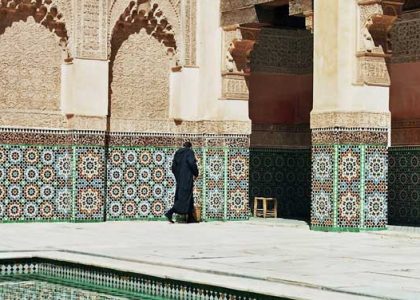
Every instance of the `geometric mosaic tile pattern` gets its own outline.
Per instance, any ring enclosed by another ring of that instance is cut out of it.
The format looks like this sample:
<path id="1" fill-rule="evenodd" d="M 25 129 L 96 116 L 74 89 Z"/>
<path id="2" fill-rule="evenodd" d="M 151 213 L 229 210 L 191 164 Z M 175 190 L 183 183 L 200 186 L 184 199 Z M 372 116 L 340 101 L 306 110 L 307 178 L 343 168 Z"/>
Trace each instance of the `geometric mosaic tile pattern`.
<path id="1" fill-rule="evenodd" d="M 364 170 L 365 174 L 363 190 L 364 188 L 364 216 L 363 214 L 365 227 L 374 228 L 381 228 L 386 226 L 388 222 L 388 184 L 389 186 L 388 177 L 388 152 L 386 147 L 378 146 L 367 146 L 365 150 L 365 161 Z"/>
<path id="2" fill-rule="evenodd" d="M 205 163 L 204 167 L 205 171 L 205 186 L 204 190 L 205 194 L 205 202 L 204 204 L 206 217 L 210 219 L 222 219 L 226 216 L 227 204 L 227 174 L 228 170 L 226 165 L 227 161 L 227 153 L 228 149 L 218 148 L 213 148 L 204 150 L 205 156 Z"/>
<path id="3" fill-rule="evenodd" d="M 385 145 L 364 145 L 360 144 L 352 145 L 339 145 L 314 145 L 312 152 L 312 210 L 311 225 L 314 230 L 351 231 L 383 229 L 387 226 L 387 180 L 388 172 L 387 149 Z"/>
<path id="4" fill-rule="evenodd" d="M 278 202 L 278 216 L 282 218 L 292 218 L 296 219 L 309 220 L 310 216 L 311 190 L 311 149 L 274 149 L 254 148 L 250 150 L 250 179 L 249 183 L 250 189 L 250 200 L 253 201 L 254 197 L 275 197 Z"/>
<path id="5" fill-rule="evenodd" d="M 112 220 L 135 219 L 160 218 L 172 205 L 175 194 L 175 179 L 171 171 L 171 165 L 173 156 L 176 149 L 170 148 L 135 148 L 113 147 L 110 151 L 108 163 L 108 168 L 107 219 Z"/>
<path id="6" fill-rule="evenodd" d="M 110 220 L 145 219 L 164 219 L 163 214 L 172 206 L 175 192 L 175 181 L 171 171 L 172 158 L 177 148 L 172 147 L 110 146 L 108 162 L 106 162 L 104 146 L 88 146 L 0 145 L 0 222 L 59 221 L 91 222 Z M 201 175 L 195 183 L 194 200 L 203 206 L 203 220 L 222 220 L 245 219 L 249 218 L 248 199 L 248 162 L 249 150 L 244 148 L 216 147 L 194 148 L 197 157 Z"/>
<path id="7" fill-rule="evenodd" d="M 105 190 L 105 151 L 103 147 L 83 146 L 81 147 L 73 147 L 73 187 L 72 191 L 73 197 L 72 201 L 73 209 L 73 214 L 72 221 L 83 222 L 104 221 Z"/>
<path id="8" fill-rule="evenodd" d="M 108 161 L 107 200 L 107 220 L 146 219 L 164 219 L 163 214 L 172 206 L 175 194 L 175 179 L 171 170 L 172 159 L 177 148 L 169 147 L 112 147 L 110 151 L 110 157 Z M 243 219 L 248 218 L 248 201 L 247 150 L 210 147 L 212 148 L 194 148 L 201 176 L 195 183 L 194 197 L 195 203 L 199 203 L 202 207 L 203 220 L 220 220 Z M 231 159 L 232 172 L 228 172 L 228 159 Z M 228 197 L 230 194 L 236 198 Z"/>
<path id="9" fill-rule="evenodd" d="M 49 299 L 72 300 L 76 299 L 91 300 L 124 300 L 129 299 L 104 294 L 76 288 L 35 280 L 22 280 L 17 277 L 14 281 L 11 277 L 0 283 L 0 299 L 16 300 L 21 299 Z M 146 299 L 153 299 L 151 298 L 143 298 Z"/>
<path id="10" fill-rule="evenodd" d="M 14 221 L 63 221 L 71 219 L 71 170 L 70 157 L 68 148 L 62 147 L 27 146 L 27 145 L 18 146 L 14 145 L 0 145 L 0 218 L 3 222 Z"/>
<path id="11" fill-rule="evenodd" d="M 393 225 L 412 226 L 420 226 L 420 147 L 394 147 L 389 149 L 389 224 Z"/>
<path id="12" fill-rule="evenodd" d="M 226 206 L 227 206 L 225 218 L 230 220 L 241 219 L 246 219 L 249 215 L 249 149 L 239 148 L 230 148 L 227 154 L 227 201 Z"/>
<path id="13" fill-rule="evenodd" d="M 44 293 L 46 299 L 118 299 L 122 297 L 126 299 L 159 299 L 194 300 L 222 300 L 231 299 L 254 300 L 263 300 L 280 299 L 276 297 L 219 287 L 164 278 L 160 278 L 146 275 L 72 263 L 68 263 L 46 259 L 32 258 L 33 259 L 0 260 L 0 292 L 10 296 L 10 292 L 14 293 L 14 299 L 37 299 L 30 296 L 40 296 L 37 292 Z M 16 280 L 26 285 L 27 289 L 18 289 L 16 283 L 14 289 L 7 281 L 12 282 L 14 276 Z M 97 294 L 93 292 L 102 292 L 108 295 L 120 296 L 109 298 L 102 294 Z M 72 289 L 68 287 L 75 287 L 91 291 L 90 293 L 77 289 Z M 55 285 L 57 282 L 61 286 Z"/>
<path id="14" fill-rule="evenodd" d="M 335 196 L 336 194 L 336 186 L 334 180 L 337 171 L 335 163 L 336 159 L 333 147 L 323 146 L 317 146 L 312 148 L 312 192 L 311 215 L 311 225 L 313 226 L 330 227 L 337 226 L 336 211 L 337 213 L 336 200 Z"/>

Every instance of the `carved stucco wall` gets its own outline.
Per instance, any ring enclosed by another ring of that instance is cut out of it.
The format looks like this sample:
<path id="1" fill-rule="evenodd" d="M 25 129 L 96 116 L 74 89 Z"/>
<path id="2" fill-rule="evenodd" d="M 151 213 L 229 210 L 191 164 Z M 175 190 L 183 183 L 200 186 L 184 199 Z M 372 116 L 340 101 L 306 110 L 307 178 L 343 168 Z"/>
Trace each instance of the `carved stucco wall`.
<path id="1" fill-rule="evenodd" d="M 112 91 L 111 102 L 111 114 L 112 118 L 141 120 L 148 119 L 168 119 L 170 58 L 166 53 L 166 47 L 150 36 L 142 29 L 140 33 L 131 35 L 128 40 L 124 42 L 115 58 L 113 69 L 113 80 L 111 86 Z"/>
<path id="2" fill-rule="evenodd" d="M 60 84 L 62 52 L 55 34 L 47 30 L 41 25 L 36 23 L 31 16 L 26 22 L 21 21 L 7 28 L 4 34 L 0 35 L 0 67 L 1 71 L 0 84 L 0 110 L 10 109 L 26 111 L 30 110 L 43 111 L 58 111 L 60 103 Z"/>
<path id="3" fill-rule="evenodd" d="M 180 10 L 181 0 L 150 0 L 151 4 L 158 4 L 160 9 L 162 10 L 165 16 L 173 27 L 173 28 L 177 42 L 181 40 L 180 33 L 181 35 L 181 29 Z M 124 11 L 129 5 L 132 0 L 107 0 L 109 1 L 108 5 L 109 9 L 108 16 L 108 28 L 109 26 L 108 35 L 108 43 L 110 43 L 111 37 L 113 30 L 114 26 L 118 19 Z"/>
<path id="4" fill-rule="evenodd" d="M 72 6 L 72 1 L 66 0 L 55 0 L 51 3 L 56 6 L 58 10 L 62 15 L 62 19 L 61 20 L 66 24 L 66 28 L 68 35 L 69 39 L 69 43 L 72 44 L 73 42 L 73 35 L 74 31 L 73 26 L 73 14 L 74 14 Z"/>

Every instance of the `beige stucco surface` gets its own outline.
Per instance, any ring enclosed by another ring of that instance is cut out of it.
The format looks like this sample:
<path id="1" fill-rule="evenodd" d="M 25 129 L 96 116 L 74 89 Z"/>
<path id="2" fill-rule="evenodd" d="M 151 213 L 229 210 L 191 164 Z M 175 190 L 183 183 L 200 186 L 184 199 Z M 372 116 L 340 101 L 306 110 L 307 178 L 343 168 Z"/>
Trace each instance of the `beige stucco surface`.
<path id="1" fill-rule="evenodd" d="M 356 74 L 357 70 L 356 55 L 359 25 L 357 21 L 358 17 L 358 6 L 356 1 L 340 0 L 317 0 L 314 4 L 316 18 L 314 34 L 314 99 L 313 114 L 328 112 L 337 112 L 341 113 L 356 112 L 389 113 L 389 88 L 384 86 L 372 86 L 356 84 Z"/>

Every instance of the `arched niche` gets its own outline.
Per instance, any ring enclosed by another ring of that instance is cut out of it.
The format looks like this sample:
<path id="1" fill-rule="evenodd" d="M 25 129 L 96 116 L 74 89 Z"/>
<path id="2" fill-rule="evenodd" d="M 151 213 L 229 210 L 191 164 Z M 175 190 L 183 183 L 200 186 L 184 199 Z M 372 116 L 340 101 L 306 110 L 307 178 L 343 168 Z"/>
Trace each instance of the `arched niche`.
<path id="1" fill-rule="evenodd" d="M 132 123 L 127 120 L 167 120 L 169 112 L 169 78 L 171 67 L 175 64 L 177 47 L 173 27 L 169 22 L 163 10 L 155 3 L 149 1 L 140 4 L 132 1 L 121 13 L 113 28 L 110 44 L 110 93 L 109 114 L 114 123 L 119 121 Z"/>
<path id="2" fill-rule="evenodd" d="M 0 108 L 3 116 L 0 121 L 0 126 L 51 127 L 63 127 L 63 119 L 60 113 L 61 71 L 61 64 L 65 61 L 71 60 L 67 45 L 68 37 L 66 27 L 63 16 L 55 5 L 49 0 L 31 2 L 6 0 L 0 3 L 0 67 L 2 74 L 0 81 Z"/>

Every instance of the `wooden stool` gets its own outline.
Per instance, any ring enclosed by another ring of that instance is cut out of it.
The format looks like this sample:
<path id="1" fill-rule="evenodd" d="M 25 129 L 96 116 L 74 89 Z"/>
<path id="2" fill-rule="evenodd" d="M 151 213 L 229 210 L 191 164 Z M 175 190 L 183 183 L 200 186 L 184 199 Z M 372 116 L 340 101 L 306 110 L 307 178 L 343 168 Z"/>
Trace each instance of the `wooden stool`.
<path id="1" fill-rule="evenodd" d="M 274 198 L 255 197 L 254 200 L 254 216 L 257 217 L 261 217 L 265 218 L 268 217 L 272 217 L 277 218 L 277 200 L 278 199 Z M 267 205 L 268 201 L 273 203 L 273 208 L 269 209 L 268 209 Z M 262 207 L 264 208 L 258 208 L 259 201 L 260 202 L 262 202 Z"/>

